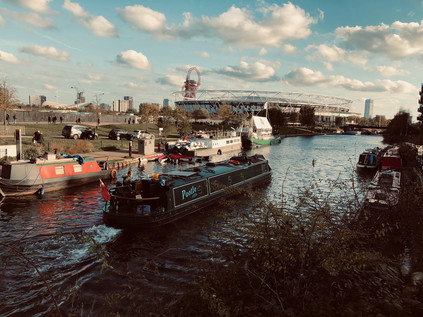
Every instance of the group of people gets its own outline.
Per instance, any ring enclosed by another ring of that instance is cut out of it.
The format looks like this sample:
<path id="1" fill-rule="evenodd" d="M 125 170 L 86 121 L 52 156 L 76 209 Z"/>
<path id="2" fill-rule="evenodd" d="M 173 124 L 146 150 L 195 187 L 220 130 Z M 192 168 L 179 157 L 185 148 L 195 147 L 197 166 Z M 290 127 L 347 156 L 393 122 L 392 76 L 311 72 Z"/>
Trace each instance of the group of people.
<path id="1" fill-rule="evenodd" d="M 56 124 L 57 120 L 57 117 L 56 116 L 50 117 L 52 116 L 48 116 L 48 121 L 49 125 L 51 123 Z M 59 119 L 60 121 L 61 124 L 63 122 L 63 118 L 61 115 Z"/>
<path id="2" fill-rule="evenodd" d="M 131 124 L 131 120 L 129 117 L 128 121 L 125 117 L 125 123 L 128 122 L 126 123 Z M 135 124 L 135 119 L 132 119 L 132 124 Z"/>
<path id="3" fill-rule="evenodd" d="M 10 116 L 7 112 L 6 116 L 6 120 L 8 125 L 10 124 Z M 12 118 L 13 118 L 14 122 L 15 125 L 16 123 L 16 114 L 14 114 Z"/>

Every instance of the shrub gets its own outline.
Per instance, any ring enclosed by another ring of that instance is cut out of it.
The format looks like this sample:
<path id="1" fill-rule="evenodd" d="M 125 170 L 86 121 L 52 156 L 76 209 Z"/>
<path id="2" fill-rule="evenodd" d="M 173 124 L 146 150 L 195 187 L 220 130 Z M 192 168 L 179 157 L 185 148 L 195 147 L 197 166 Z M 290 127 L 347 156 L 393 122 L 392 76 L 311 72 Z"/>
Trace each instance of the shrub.
<path id="1" fill-rule="evenodd" d="M 16 158 L 17 157 L 6 156 L 2 158 L 0 158 L 0 165 L 3 165 L 9 163 L 11 161 L 15 160 Z"/>
<path id="2" fill-rule="evenodd" d="M 27 146 L 26 146 L 24 150 L 23 151 L 23 158 L 27 159 L 36 158 L 43 154 L 45 151 L 45 149 L 43 145 L 35 144 L 31 144 Z"/>
<path id="3" fill-rule="evenodd" d="M 66 153 L 69 154 L 87 153 L 92 152 L 93 148 L 93 146 L 91 142 L 87 140 L 77 140 L 74 145 L 66 149 Z"/>

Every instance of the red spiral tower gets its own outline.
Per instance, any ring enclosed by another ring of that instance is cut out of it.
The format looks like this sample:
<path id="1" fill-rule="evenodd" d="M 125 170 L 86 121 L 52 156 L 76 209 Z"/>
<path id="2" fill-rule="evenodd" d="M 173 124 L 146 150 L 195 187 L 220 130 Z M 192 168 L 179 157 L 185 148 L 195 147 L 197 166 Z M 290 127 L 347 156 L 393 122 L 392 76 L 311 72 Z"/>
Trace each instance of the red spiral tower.
<path id="1" fill-rule="evenodd" d="M 196 90 L 200 87 L 201 81 L 200 73 L 198 69 L 195 67 L 190 67 L 188 71 L 184 84 L 182 87 L 182 91 L 184 91 L 184 97 L 187 98 L 195 98 L 196 96 Z M 195 80 L 191 79 L 191 74 L 194 70 L 195 71 L 197 75 L 197 80 Z"/>

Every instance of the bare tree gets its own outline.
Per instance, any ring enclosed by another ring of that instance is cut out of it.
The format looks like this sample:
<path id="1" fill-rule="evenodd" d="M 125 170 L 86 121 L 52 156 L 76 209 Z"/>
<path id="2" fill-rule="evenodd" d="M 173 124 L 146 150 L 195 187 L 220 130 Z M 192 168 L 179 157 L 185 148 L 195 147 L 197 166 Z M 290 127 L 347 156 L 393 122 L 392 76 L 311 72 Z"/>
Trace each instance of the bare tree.
<path id="1" fill-rule="evenodd" d="M 16 97 L 16 90 L 12 87 L 8 83 L 7 79 L 3 79 L 0 83 L 0 109 L 3 113 L 3 122 L 5 127 L 6 125 L 6 119 L 7 111 L 11 110 L 18 102 L 18 100 Z"/>

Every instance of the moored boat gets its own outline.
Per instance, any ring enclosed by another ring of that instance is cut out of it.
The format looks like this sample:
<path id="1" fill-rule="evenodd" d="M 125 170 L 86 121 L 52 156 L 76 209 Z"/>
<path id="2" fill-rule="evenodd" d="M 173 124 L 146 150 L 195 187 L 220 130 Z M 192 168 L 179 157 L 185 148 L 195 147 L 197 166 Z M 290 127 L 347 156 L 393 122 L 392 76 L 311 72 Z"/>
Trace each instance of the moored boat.
<path id="1" fill-rule="evenodd" d="M 266 117 L 252 116 L 250 121 L 248 123 L 244 124 L 245 126 L 241 128 L 242 142 L 242 146 L 245 148 L 249 148 L 255 145 L 255 146 L 272 145 L 281 143 L 281 139 L 279 135 L 273 133 L 272 127 L 270 123 Z"/>
<path id="2" fill-rule="evenodd" d="M 401 173 L 397 171 L 389 170 L 381 170 L 376 173 L 372 181 L 368 187 L 364 199 L 364 207 L 371 210 L 388 210 L 398 205 L 400 196 L 401 177 Z"/>
<path id="3" fill-rule="evenodd" d="M 384 152 L 381 158 L 380 170 L 390 170 L 401 171 L 402 167 L 402 160 L 399 152 L 399 148 L 395 146 L 393 147 L 388 147 Z"/>
<path id="4" fill-rule="evenodd" d="M 48 192 L 78 186 L 87 183 L 98 181 L 99 178 L 106 179 L 117 176 L 117 170 L 108 170 L 108 164 L 104 161 L 101 167 L 96 160 L 90 157 L 83 157 L 78 155 L 59 158 L 54 154 L 45 153 L 41 158 L 11 162 L 9 164 L 3 165 L 0 180 L 0 196 L 4 197 L 9 196 L 14 196 L 29 195 L 44 192 Z"/>
<path id="5" fill-rule="evenodd" d="M 378 147 L 376 147 L 372 149 L 367 149 L 362 153 L 360 155 L 357 164 L 356 162 L 356 167 L 359 172 L 376 172 L 378 169 L 380 165 L 380 161 L 382 153 L 382 149 Z"/>
<path id="6" fill-rule="evenodd" d="M 133 182 L 129 185 L 117 186 L 110 191 L 111 200 L 107 202 L 103 214 L 103 219 L 106 225 L 122 228 L 148 228 L 169 223 L 195 212 L 202 208 L 216 203 L 218 199 L 228 194 L 228 187 L 250 186 L 256 186 L 269 181 L 271 176 L 271 169 L 267 161 L 263 156 L 258 154 L 251 156 L 241 154 L 228 160 L 216 163 L 211 162 L 204 165 L 183 170 L 165 173 L 160 175 L 156 174 L 152 177 Z"/>

